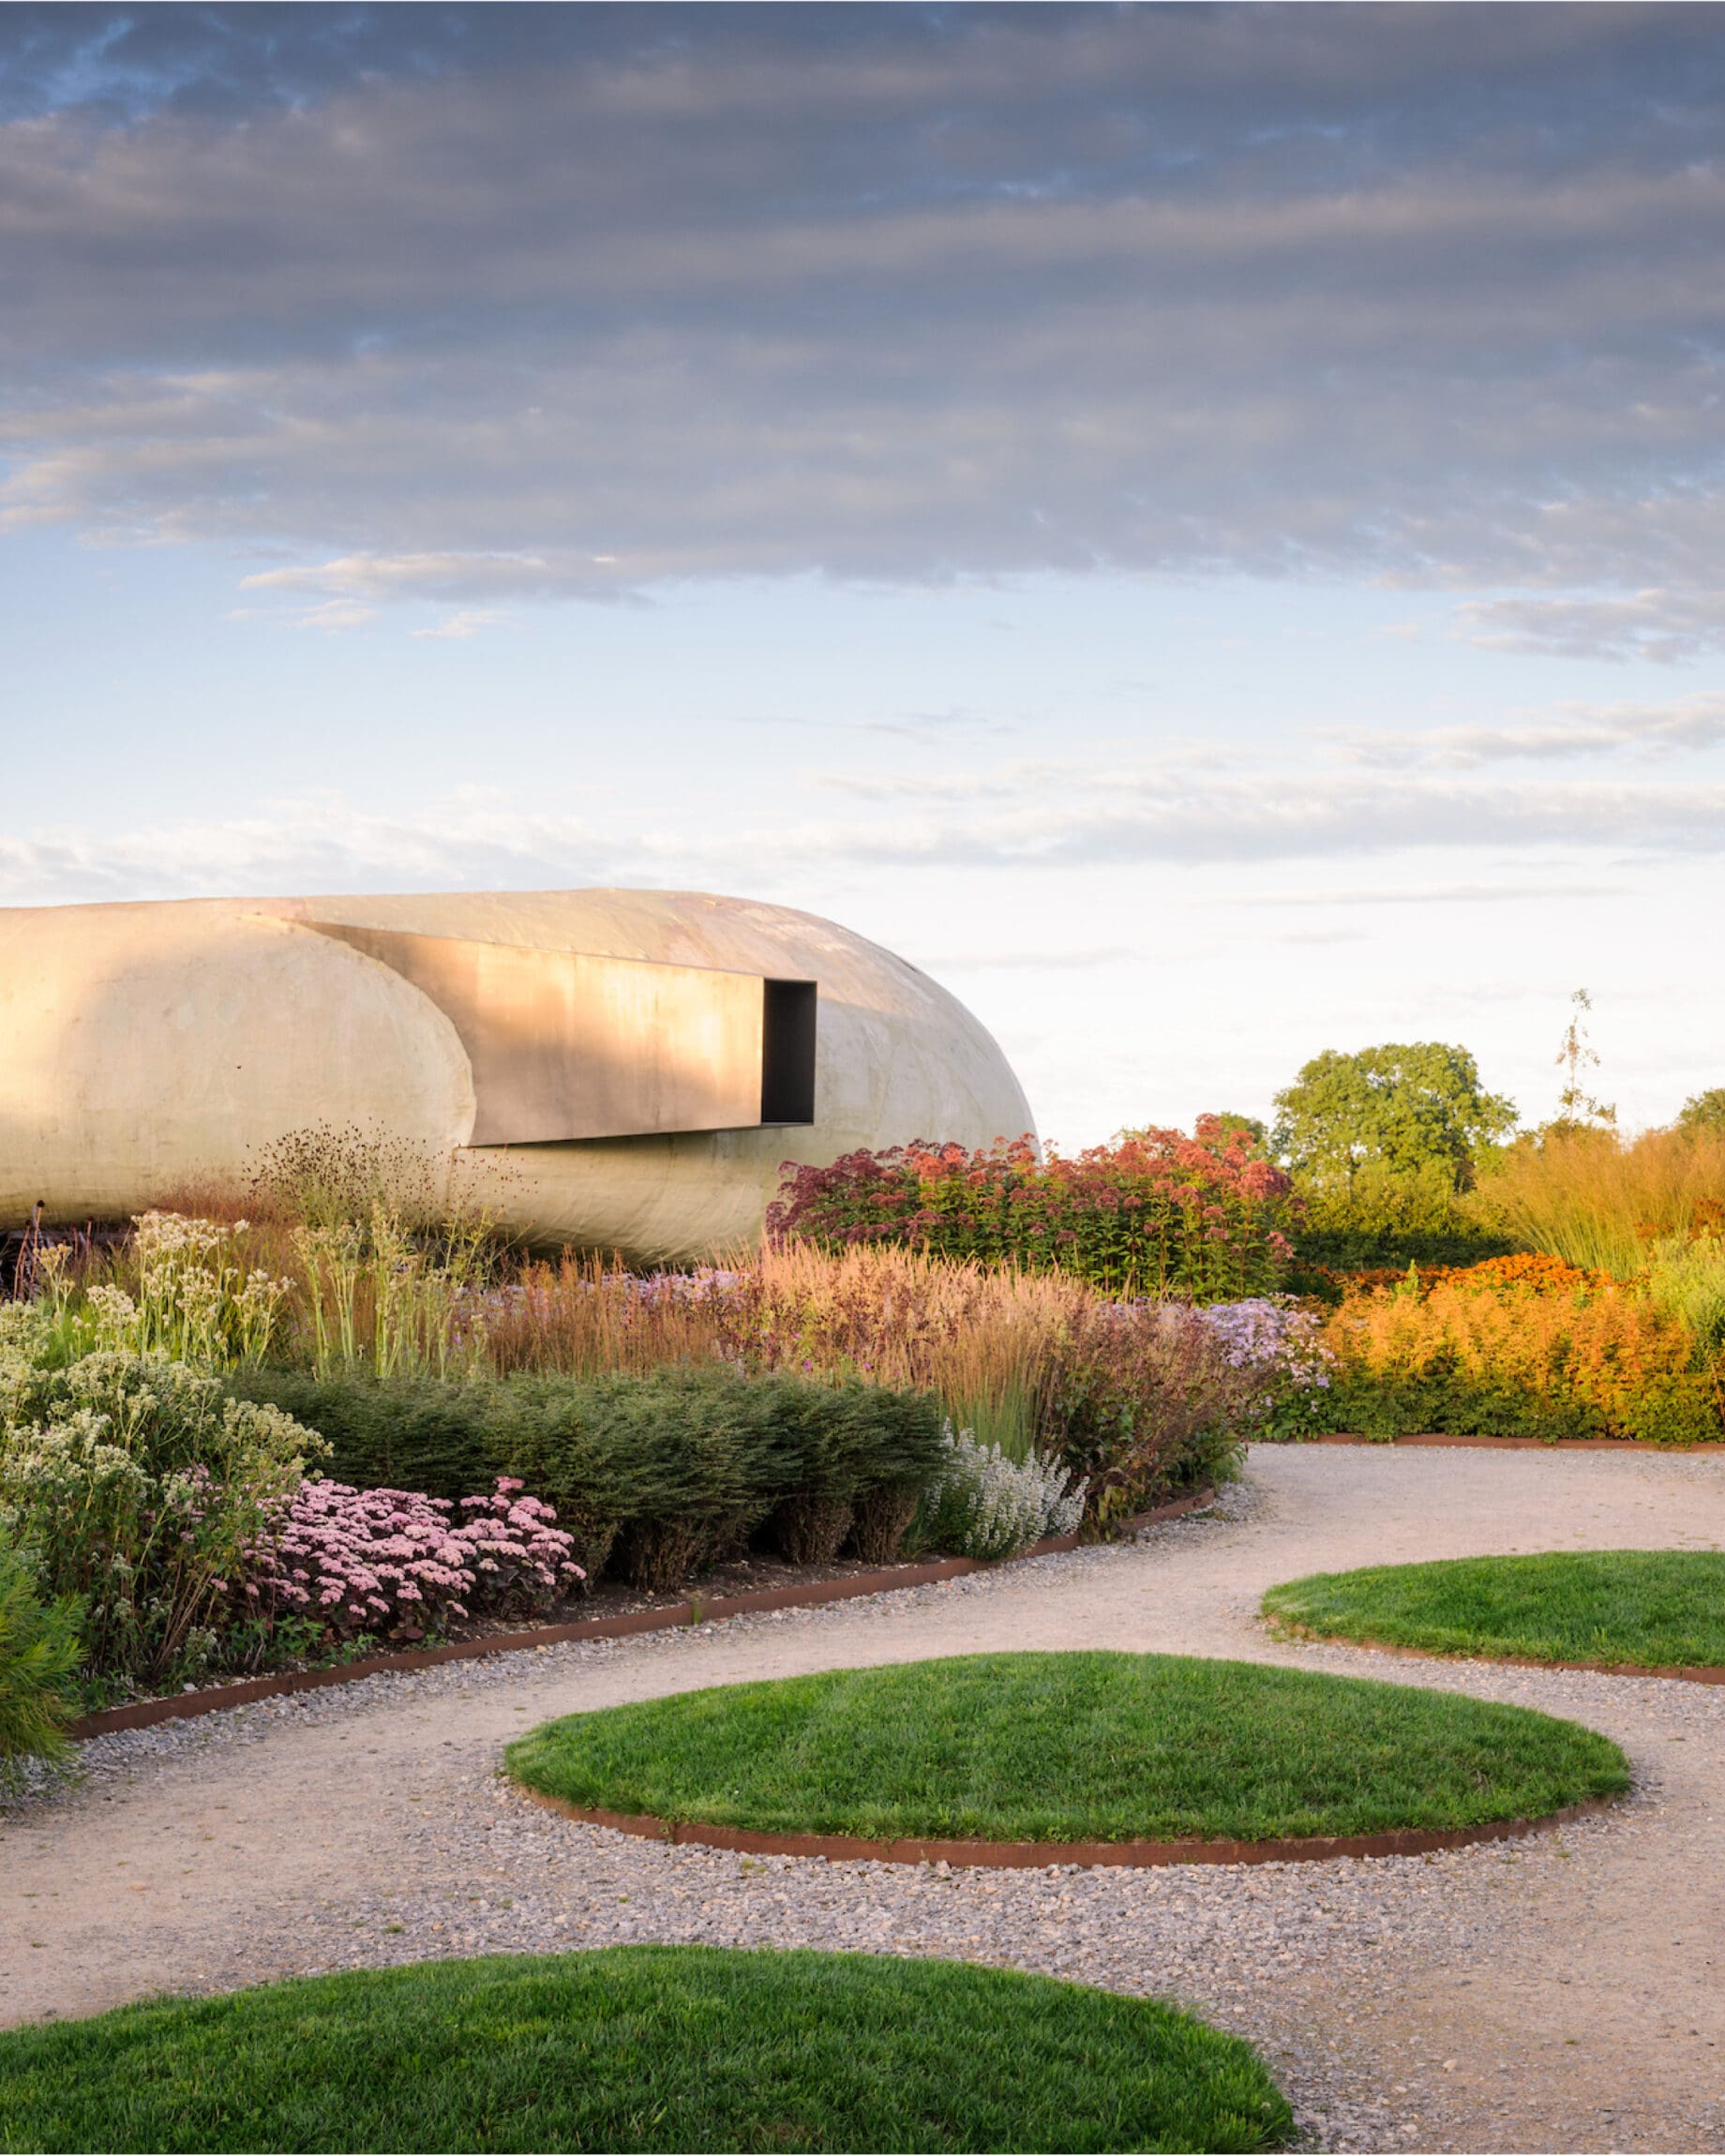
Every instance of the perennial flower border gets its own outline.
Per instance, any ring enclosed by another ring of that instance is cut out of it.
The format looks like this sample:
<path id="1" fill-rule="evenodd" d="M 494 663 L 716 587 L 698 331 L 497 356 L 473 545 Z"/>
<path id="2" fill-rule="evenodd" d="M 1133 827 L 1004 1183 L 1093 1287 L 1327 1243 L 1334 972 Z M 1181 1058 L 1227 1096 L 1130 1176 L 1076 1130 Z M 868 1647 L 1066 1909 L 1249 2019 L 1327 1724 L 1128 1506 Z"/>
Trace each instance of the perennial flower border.
<path id="1" fill-rule="evenodd" d="M 1276 1291 L 1294 1254 L 1284 1229 L 1292 1222 L 1292 1178 L 1263 1157 L 1252 1134 L 1205 1115 L 1189 1136 L 1176 1129 L 1145 1129 L 1068 1157 L 1027 1135 L 977 1149 L 926 1140 L 877 1151 L 858 1149 L 825 1167 L 783 1162 L 781 1190 L 765 1217 L 770 1240 L 806 1239 L 828 1247 L 887 1242 L 958 1261 L 1068 1270 L 1095 1286 L 1130 1294 L 1183 1294 L 1207 1301 Z"/>
<path id="2" fill-rule="evenodd" d="M 998 1567 L 991 1560 L 946 1557 L 786 1588 L 758 1590 L 728 1597 L 691 1597 L 620 1615 L 547 1625 L 429 1647 L 393 1652 L 323 1668 L 276 1672 L 268 1676 L 142 1700 L 84 1716 L 69 1728 L 68 1734 L 79 1740 L 232 1709 L 275 1697 L 356 1682 L 376 1674 L 409 1673 L 445 1663 L 584 1639 L 619 1638 L 650 1631 L 687 1628 L 737 1616 L 822 1604 L 930 1584 Z M 1215 1502 L 1215 1489 L 1205 1487 L 1135 1516 L 1124 1525 L 1136 1529 L 1177 1520 Z M 1006 1563 L 1076 1550 L 1082 1538 L 1074 1533 L 1042 1539 Z"/>

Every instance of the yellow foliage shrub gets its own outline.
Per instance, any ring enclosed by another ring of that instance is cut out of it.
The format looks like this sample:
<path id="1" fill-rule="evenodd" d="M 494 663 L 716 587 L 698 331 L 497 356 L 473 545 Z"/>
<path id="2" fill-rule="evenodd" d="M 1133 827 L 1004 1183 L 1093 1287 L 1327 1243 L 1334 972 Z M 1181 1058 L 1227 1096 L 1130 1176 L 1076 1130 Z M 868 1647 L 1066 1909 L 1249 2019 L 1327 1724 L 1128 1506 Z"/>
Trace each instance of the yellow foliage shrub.
<path id="1" fill-rule="evenodd" d="M 1614 1436 L 1679 1444 L 1721 1436 L 1721 1371 L 1680 1314 L 1658 1306 L 1642 1288 L 1568 1269 L 1493 1263 L 1438 1278 L 1351 1291 L 1327 1318 L 1324 1341 L 1337 1360 L 1329 1416 L 1336 1426 L 1385 1437 L 1419 1431 L 1559 1437 Z"/>

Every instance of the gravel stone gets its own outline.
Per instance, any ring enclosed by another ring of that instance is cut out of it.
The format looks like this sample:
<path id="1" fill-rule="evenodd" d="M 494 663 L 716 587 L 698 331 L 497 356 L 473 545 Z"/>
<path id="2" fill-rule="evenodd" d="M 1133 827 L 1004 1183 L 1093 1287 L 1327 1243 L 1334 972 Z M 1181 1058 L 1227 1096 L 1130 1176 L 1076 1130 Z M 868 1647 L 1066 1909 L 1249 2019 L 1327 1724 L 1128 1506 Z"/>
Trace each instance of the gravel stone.
<path id="1" fill-rule="evenodd" d="M 1676 1682 L 1414 1660 L 1273 1639 L 1254 1615 L 1265 1586 L 1318 1568 L 1498 1549 L 1718 1546 L 1725 1535 L 1725 1462 L 1702 1457 L 1255 1447 L 1248 1475 L 1209 1512 L 1146 1531 L 1133 1544 L 1078 1550 L 887 1595 L 613 1641 L 573 1642 L 335 1688 L 90 1742 L 80 1786 L 38 1794 L 0 1833 L 0 2022 L 82 2014 L 157 1989 L 205 1994 L 288 1973 L 655 1939 L 942 1955 L 1174 1999 L 1256 2043 L 1291 2094 L 1307 2145 L 1320 2149 L 1714 2149 L 1725 2143 L 1725 1986 L 1715 1965 L 1725 1886 L 1713 1803 L 1725 1765 L 1725 1690 Z M 548 1714 L 754 1676 L 1009 1647 L 1082 1645 L 1237 1655 L 1506 1699 L 1576 1718 L 1625 1744 L 1638 1780 L 1623 1807 L 1523 1841 L 1417 1858 L 1294 1864 L 1007 1872 L 751 1857 L 649 1841 L 575 1824 L 531 1804 L 497 1774 L 502 1744 Z"/>

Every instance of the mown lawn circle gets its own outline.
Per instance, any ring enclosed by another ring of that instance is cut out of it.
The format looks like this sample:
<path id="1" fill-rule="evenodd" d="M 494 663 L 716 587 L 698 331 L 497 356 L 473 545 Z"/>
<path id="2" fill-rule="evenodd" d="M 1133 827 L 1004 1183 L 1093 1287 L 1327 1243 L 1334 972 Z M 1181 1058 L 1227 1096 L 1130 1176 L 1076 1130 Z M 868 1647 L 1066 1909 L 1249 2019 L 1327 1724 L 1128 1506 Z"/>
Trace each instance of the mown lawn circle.
<path id="1" fill-rule="evenodd" d="M 1293 2133 L 1289 2107 L 1250 2046 L 1163 2004 L 1014 1972 L 890 1956 L 628 1946 L 569 1955 L 430 1963 L 270 1984 L 218 1999 L 134 2005 L 87 2020 L 0 2035 L 0 2148 L 9 2150 L 1143 2150 L 1247 2151 L 1283 2147 Z"/>
<path id="2" fill-rule="evenodd" d="M 1287 1630 L 1440 1654 L 1614 1664 L 1672 1669 L 1725 1667 L 1725 1555 L 1717 1551 L 1585 1550 L 1463 1558 L 1313 1575 L 1271 1588 L 1262 1600 L 1265 1617 Z"/>
<path id="3" fill-rule="evenodd" d="M 507 1748 L 507 1770 L 527 1788 L 573 1807 L 767 1833 L 1042 1843 L 1277 1839 L 1462 1829 L 1547 1816 L 1571 1804 L 1621 1794 L 1630 1778 L 1619 1748 L 1597 1732 L 1530 1710 L 1405 1685 L 1233 1661 L 1103 1652 L 991 1654 L 728 1685 L 562 1717 L 529 1732 Z"/>

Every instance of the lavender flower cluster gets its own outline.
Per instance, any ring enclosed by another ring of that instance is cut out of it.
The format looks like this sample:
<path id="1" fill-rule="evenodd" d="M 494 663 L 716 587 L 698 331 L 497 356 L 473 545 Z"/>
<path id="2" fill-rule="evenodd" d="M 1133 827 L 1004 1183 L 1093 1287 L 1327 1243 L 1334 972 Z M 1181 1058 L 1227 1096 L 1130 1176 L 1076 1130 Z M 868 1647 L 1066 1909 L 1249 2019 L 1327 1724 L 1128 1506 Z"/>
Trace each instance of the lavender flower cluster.
<path id="1" fill-rule="evenodd" d="M 570 1557 L 574 1538 L 555 1526 L 555 1508 L 523 1494 L 520 1481 L 500 1476 L 492 1495 L 462 1498 L 463 1520 L 454 1523 L 452 1502 L 393 1489 L 358 1490 L 334 1481 L 309 1478 L 299 1485 L 274 1541 L 256 1552 L 257 1571 L 245 1591 L 262 1606 L 318 1619 L 338 1634 L 389 1633 L 408 1624 L 424 1631 L 443 1618 L 545 1607 L 586 1574 Z"/>
<path id="2" fill-rule="evenodd" d="M 1284 1297 L 1256 1297 L 1202 1307 L 1196 1314 L 1221 1341 L 1225 1358 L 1233 1368 L 1254 1370 L 1301 1389 L 1328 1388 L 1335 1357 L 1319 1337 L 1323 1325 L 1320 1316 Z"/>

